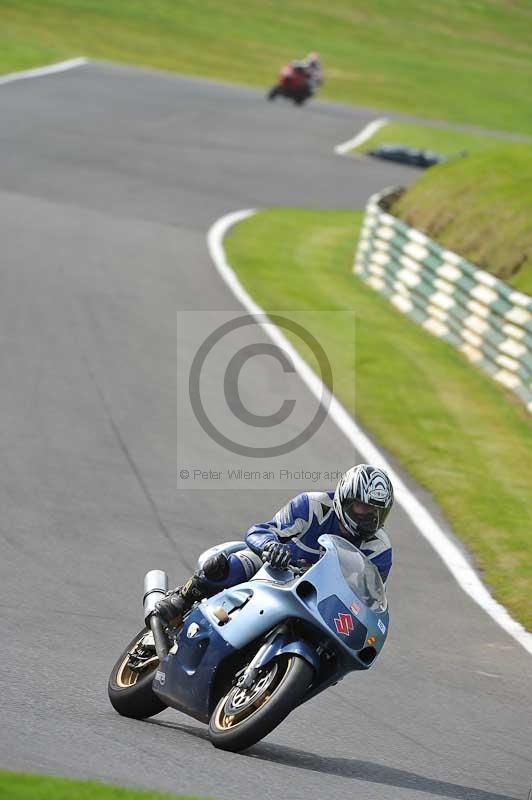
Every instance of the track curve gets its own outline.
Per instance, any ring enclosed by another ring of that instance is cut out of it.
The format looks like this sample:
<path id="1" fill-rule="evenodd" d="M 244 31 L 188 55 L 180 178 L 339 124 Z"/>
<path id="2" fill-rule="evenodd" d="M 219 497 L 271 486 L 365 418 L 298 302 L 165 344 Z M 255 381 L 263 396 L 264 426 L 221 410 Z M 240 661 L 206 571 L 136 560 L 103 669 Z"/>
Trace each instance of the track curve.
<path id="1" fill-rule="evenodd" d="M 381 663 L 370 673 L 352 677 L 294 713 L 276 732 L 243 756 L 220 753 L 209 747 L 204 727 L 172 711 L 146 723 L 118 718 L 106 699 L 105 683 L 115 656 L 139 623 L 141 579 L 148 566 L 166 566 L 177 582 L 187 574 L 201 548 L 239 533 L 288 499 L 281 489 L 234 494 L 228 504 L 222 491 L 176 492 L 175 309 L 239 310 L 237 302 L 214 272 L 205 245 L 205 231 L 216 218 L 234 209 L 253 206 L 360 207 L 374 190 L 413 178 L 410 169 L 336 158 L 332 147 L 373 118 L 371 112 L 320 102 L 301 109 L 265 103 L 261 92 L 129 68 L 90 64 L 73 72 L 3 86 L 0 95 L 0 230 L 3 243 L 0 342 L 2 357 L 0 499 L 0 601 L 2 616 L 4 723 L 0 731 L 0 765 L 213 796 L 223 800 L 252 793 L 256 798 L 354 795 L 382 800 L 443 797 L 471 800 L 525 798 L 532 783 L 530 657 L 457 588 L 451 576 L 398 511 L 393 520 L 397 556 L 390 591 L 394 630 Z M 319 470 L 325 445 L 343 465 L 356 457 L 333 425 L 326 422 L 305 449 L 305 465 Z M 265 394 L 272 390 L 274 367 L 254 376 Z M 307 403 L 305 388 L 299 387 L 298 402 Z"/>

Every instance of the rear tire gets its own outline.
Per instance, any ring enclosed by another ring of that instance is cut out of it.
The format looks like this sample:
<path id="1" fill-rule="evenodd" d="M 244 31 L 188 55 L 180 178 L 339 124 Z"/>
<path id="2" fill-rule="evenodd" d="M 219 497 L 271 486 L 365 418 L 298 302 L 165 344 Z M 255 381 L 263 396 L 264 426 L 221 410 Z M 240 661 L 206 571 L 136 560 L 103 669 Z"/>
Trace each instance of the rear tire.
<path id="1" fill-rule="evenodd" d="M 238 707 L 239 699 L 238 691 L 242 696 L 242 691 L 235 686 L 221 698 L 211 717 L 209 725 L 209 737 L 213 745 L 220 749 L 236 752 L 248 748 L 269 734 L 300 703 L 312 681 L 314 672 L 311 666 L 298 655 L 280 656 L 269 663 L 270 673 L 260 678 L 265 684 L 264 691 L 254 696 L 251 689 L 252 701 L 249 705 L 241 705 L 242 710 L 231 714 L 226 713 L 228 709 L 233 710 Z"/>
<path id="2" fill-rule="evenodd" d="M 168 707 L 153 692 L 152 683 L 155 672 L 159 664 L 158 658 L 148 663 L 145 671 L 135 672 L 128 667 L 128 654 L 148 631 L 145 627 L 134 638 L 125 649 L 114 666 L 108 682 L 108 693 L 110 701 L 117 712 L 123 716 L 136 719 L 144 719 L 159 713 Z"/>

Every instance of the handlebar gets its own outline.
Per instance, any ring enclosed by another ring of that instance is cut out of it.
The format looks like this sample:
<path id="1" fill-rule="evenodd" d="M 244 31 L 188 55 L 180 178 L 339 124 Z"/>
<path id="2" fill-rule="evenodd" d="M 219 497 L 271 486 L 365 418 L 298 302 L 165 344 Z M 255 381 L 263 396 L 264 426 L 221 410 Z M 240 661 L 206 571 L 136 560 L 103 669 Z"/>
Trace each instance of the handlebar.
<path id="1" fill-rule="evenodd" d="M 300 575 L 305 573 L 312 565 L 302 559 L 295 561 L 291 561 L 287 566 L 281 569 L 273 567 L 269 561 L 266 561 L 263 563 L 273 569 L 276 569 L 280 571 L 292 571 L 296 575 Z"/>
<path id="2" fill-rule="evenodd" d="M 303 559 L 301 559 L 295 562 L 291 562 L 288 568 L 296 575 L 301 575 L 305 573 L 309 569 L 311 565 Z"/>

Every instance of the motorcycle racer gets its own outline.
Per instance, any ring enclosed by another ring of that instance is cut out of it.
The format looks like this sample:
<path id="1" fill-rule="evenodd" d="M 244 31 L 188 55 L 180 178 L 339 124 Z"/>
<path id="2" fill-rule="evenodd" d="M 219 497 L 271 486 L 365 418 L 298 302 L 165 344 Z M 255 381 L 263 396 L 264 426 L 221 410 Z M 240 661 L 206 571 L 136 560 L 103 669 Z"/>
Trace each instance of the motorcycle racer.
<path id="1" fill-rule="evenodd" d="M 310 52 L 303 61 L 311 87 L 313 91 L 319 86 L 323 85 L 323 71 L 318 53 L 314 52 Z"/>
<path id="2" fill-rule="evenodd" d="M 292 561 L 302 560 L 309 564 L 315 563 L 324 552 L 317 540 L 323 534 L 333 534 L 344 538 L 353 544 L 374 563 L 385 582 L 392 566 L 392 550 L 389 538 L 382 527 L 392 507 L 394 499 L 392 483 L 385 471 L 369 464 L 359 464 L 349 469 L 341 478 L 334 492 L 306 492 L 298 495 L 277 512 L 270 521 L 253 525 L 245 536 L 246 548 L 228 555 L 222 550 L 209 557 L 186 583 L 166 595 L 156 606 L 156 611 L 167 624 L 178 626 L 187 612 L 198 599 L 211 596 L 224 589 L 250 579 L 266 561 L 274 568 L 285 570 Z"/>
<path id="3" fill-rule="evenodd" d="M 282 67 L 278 81 L 268 92 L 267 99 L 273 100 L 280 95 L 293 100 L 298 106 L 314 95 L 316 89 L 323 84 L 323 71 L 318 53 L 311 52 L 303 59 L 293 60 Z"/>

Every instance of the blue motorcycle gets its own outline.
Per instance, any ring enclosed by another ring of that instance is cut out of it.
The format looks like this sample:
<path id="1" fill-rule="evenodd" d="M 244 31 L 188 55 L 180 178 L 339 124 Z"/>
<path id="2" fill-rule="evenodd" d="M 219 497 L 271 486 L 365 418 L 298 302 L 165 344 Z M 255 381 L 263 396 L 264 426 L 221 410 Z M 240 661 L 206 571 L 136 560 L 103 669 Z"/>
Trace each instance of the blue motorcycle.
<path id="1" fill-rule="evenodd" d="M 209 737 L 216 747 L 234 752 L 246 749 L 267 735 L 296 707 L 336 683 L 351 671 L 369 669 L 375 662 L 387 638 L 389 621 L 385 588 L 377 568 L 352 545 L 338 536 L 324 535 L 318 540 L 325 553 L 315 565 L 292 564 L 287 570 L 276 570 L 266 563 L 251 580 L 197 603 L 185 617 L 179 629 L 165 628 L 154 610 L 156 601 L 167 592 L 168 579 L 164 572 L 152 569 L 145 577 L 144 613 L 149 624 L 133 640 L 115 664 L 109 680 L 109 697 L 114 708 L 123 716 L 144 719 L 170 706 L 209 725 Z M 246 545 L 235 541 L 212 549 L 200 556 L 199 565 L 218 548 L 232 553 Z"/>

